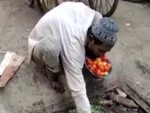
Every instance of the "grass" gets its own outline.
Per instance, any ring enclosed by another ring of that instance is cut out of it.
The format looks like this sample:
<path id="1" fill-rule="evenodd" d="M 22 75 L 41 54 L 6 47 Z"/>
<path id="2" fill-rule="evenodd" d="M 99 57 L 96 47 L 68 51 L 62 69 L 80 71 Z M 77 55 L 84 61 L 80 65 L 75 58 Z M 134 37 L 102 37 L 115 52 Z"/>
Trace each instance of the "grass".
<path id="1" fill-rule="evenodd" d="M 92 113 L 105 113 L 103 109 L 100 105 L 92 105 Z M 77 113 L 77 110 L 69 110 L 71 111 L 67 112 L 68 113 Z"/>

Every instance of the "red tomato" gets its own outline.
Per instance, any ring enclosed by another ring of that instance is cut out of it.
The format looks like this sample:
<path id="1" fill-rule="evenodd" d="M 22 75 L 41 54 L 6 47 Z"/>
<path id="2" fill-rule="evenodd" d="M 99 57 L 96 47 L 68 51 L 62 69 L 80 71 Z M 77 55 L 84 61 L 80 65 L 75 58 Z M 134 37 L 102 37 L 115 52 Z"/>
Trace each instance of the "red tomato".
<path id="1" fill-rule="evenodd" d="M 93 61 L 91 59 L 87 59 L 86 62 L 88 65 L 93 65 Z"/>
<path id="2" fill-rule="evenodd" d="M 105 72 L 100 72 L 100 76 L 102 77 L 104 73 Z"/>
<path id="3" fill-rule="evenodd" d="M 107 65 L 107 62 L 102 62 L 102 65 L 105 66 Z"/>
<path id="4" fill-rule="evenodd" d="M 91 69 L 91 65 L 87 65 L 88 68 Z"/>
<path id="5" fill-rule="evenodd" d="M 96 74 L 98 69 L 96 67 L 93 72 Z"/>
<path id="6" fill-rule="evenodd" d="M 103 72 L 104 71 L 104 67 L 102 66 L 100 66 L 99 69 Z"/>
<path id="7" fill-rule="evenodd" d="M 105 72 L 100 73 L 103 74 L 100 76 L 105 76 Z"/>
<path id="8" fill-rule="evenodd" d="M 97 67 L 95 64 L 91 66 L 94 68 L 95 70 Z"/>
<path id="9" fill-rule="evenodd" d="M 88 65 L 89 69 L 93 71 L 94 70 L 93 65 L 89 65 L 89 67 Z"/>
<path id="10" fill-rule="evenodd" d="M 105 66 L 104 69 L 105 72 L 108 72 L 109 71 L 109 67 L 107 66 Z"/>
<path id="11" fill-rule="evenodd" d="M 110 69 L 112 67 L 110 63 L 107 64 L 107 65 L 109 68 Z"/>
<path id="12" fill-rule="evenodd" d="M 102 66 L 102 62 L 100 62 L 102 61 L 98 62 L 98 67 L 101 67 Z"/>
<path id="13" fill-rule="evenodd" d="M 99 62 L 103 61 L 100 59 L 102 58 L 100 58 L 95 59 Z"/>
<path id="14" fill-rule="evenodd" d="M 95 60 L 93 64 L 97 65 L 98 63 L 99 62 Z"/>
<path id="15" fill-rule="evenodd" d="M 89 66 L 91 64 L 91 60 L 89 59 L 86 60 L 86 61 Z"/>
<path id="16" fill-rule="evenodd" d="M 104 76 L 108 75 L 108 72 L 104 72 Z"/>
<path id="17" fill-rule="evenodd" d="M 106 56 L 102 56 L 104 57 L 101 57 L 102 61 L 108 61 L 107 57 Z"/>
<path id="18" fill-rule="evenodd" d="M 101 71 L 99 69 L 96 71 L 96 75 L 99 76 L 100 76 Z"/>

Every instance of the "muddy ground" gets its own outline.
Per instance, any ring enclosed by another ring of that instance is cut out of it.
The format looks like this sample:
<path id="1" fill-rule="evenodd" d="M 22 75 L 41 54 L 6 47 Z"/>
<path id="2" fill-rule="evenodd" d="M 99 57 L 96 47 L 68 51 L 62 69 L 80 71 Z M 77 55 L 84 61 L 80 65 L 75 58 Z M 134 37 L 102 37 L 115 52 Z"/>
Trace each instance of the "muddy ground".
<path id="1" fill-rule="evenodd" d="M 144 98 L 150 103 L 150 38 L 149 34 L 150 30 L 150 4 L 138 4 L 120 1 L 118 8 L 112 18 L 113 18 L 118 22 L 120 30 L 119 34 L 118 43 L 109 54 L 109 56 L 113 64 L 113 70 L 112 74 L 108 79 L 109 82 L 112 82 L 119 78 L 123 81 L 127 82 Z M 27 61 L 20 67 L 20 69 L 6 87 L 0 90 L 0 113 L 38 113 L 39 109 L 48 107 L 52 104 L 56 103 L 65 99 L 65 95 L 56 94 L 50 87 L 49 83 L 45 77 L 44 77 L 40 71 L 35 69 L 34 65 L 30 66 L 27 65 Z M 0 0 L 0 51 L 12 51 L 24 56 L 27 57 L 27 37 L 34 26 L 42 15 L 37 8 L 31 9 L 25 4 L 24 0 Z M 43 109 L 42 113 L 46 113 L 47 111 Z M 68 93 L 66 91 L 66 96 Z"/>

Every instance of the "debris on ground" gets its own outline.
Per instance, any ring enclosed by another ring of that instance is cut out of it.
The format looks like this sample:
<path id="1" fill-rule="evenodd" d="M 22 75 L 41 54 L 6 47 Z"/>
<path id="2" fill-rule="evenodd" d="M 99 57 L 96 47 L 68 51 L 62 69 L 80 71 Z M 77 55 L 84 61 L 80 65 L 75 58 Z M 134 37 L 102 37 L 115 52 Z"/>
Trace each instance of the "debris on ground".
<path id="1" fill-rule="evenodd" d="M 111 100 L 100 100 L 98 103 L 98 104 L 103 105 L 113 105 L 113 101 Z"/>
<path id="2" fill-rule="evenodd" d="M 127 23 L 124 24 L 128 27 L 132 26 L 131 25 L 131 24 L 127 22 Z"/>
<path id="3" fill-rule="evenodd" d="M 127 97 L 127 94 L 118 88 L 116 88 L 117 93 L 121 96 L 125 98 Z"/>
<path id="4" fill-rule="evenodd" d="M 123 97 L 119 95 L 111 94 L 110 97 L 113 101 L 125 106 L 129 108 L 138 108 L 138 107 L 133 100 L 132 100 L 128 98 Z"/>
<path id="5" fill-rule="evenodd" d="M 92 113 L 148 113 L 146 112 L 136 103 L 134 101 L 129 95 L 119 88 L 115 88 L 111 90 L 107 92 L 106 92 L 100 97 L 98 97 L 97 101 L 93 103 L 92 104 Z M 61 113 L 77 113 L 76 109 L 72 109 L 67 112 L 58 112 Z"/>
<path id="6" fill-rule="evenodd" d="M 123 0 L 126 1 L 136 3 L 140 3 L 149 2 L 149 0 Z"/>
<path id="7" fill-rule="evenodd" d="M 11 52 L 7 52 L 5 53 L 1 53 L 0 56 L 0 85 L 1 89 L 3 86 L 4 88 L 7 83 L 14 75 L 19 68 L 21 64 L 22 64 L 25 59 L 24 57 L 16 54 L 17 53 Z"/>
<path id="8" fill-rule="evenodd" d="M 105 113 L 102 107 L 98 105 L 92 105 L 92 113 Z M 66 113 L 77 113 L 77 110 L 71 110 Z"/>

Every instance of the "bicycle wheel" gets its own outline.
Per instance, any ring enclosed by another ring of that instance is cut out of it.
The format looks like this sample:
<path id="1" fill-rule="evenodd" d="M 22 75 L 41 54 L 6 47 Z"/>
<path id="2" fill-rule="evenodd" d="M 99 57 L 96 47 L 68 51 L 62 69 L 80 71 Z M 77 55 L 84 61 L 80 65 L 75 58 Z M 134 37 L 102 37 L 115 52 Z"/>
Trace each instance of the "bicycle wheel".
<path id="1" fill-rule="evenodd" d="M 39 1 L 41 0 L 37 0 L 37 3 L 41 11 L 45 13 L 56 6 L 56 0 L 42 0 L 42 2 Z"/>
<path id="2" fill-rule="evenodd" d="M 108 17 L 112 16 L 112 15 L 115 11 L 118 5 L 119 0 L 89 0 L 90 7 L 95 10 L 100 12 L 104 17 Z"/>
<path id="3" fill-rule="evenodd" d="M 34 0 L 25 0 L 26 3 L 29 7 L 33 7 L 34 5 Z"/>

